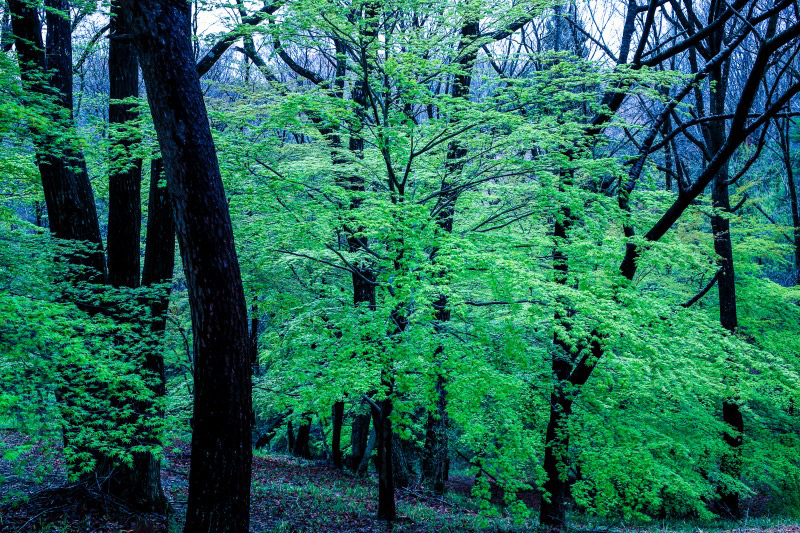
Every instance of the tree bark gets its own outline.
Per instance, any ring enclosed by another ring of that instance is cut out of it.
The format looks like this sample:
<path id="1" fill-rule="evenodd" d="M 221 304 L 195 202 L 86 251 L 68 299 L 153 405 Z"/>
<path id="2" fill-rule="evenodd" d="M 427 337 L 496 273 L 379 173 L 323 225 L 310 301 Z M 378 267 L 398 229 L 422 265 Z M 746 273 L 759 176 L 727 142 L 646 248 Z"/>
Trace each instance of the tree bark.
<path id="1" fill-rule="evenodd" d="M 721 326 L 730 332 L 735 333 L 738 327 L 735 277 L 729 215 L 731 210 L 729 194 L 729 166 L 726 162 L 712 179 L 712 205 L 715 211 L 711 218 L 711 225 L 719 272 L 717 283 L 719 302 L 719 318 Z M 721 463 L 721 471 L 732 478 L 738 480 L 741 468 L 741 452 L 743 425 L 743 419 L 735 394 L 723 401 L 722 414 L 723 421 L 728 425 L 731 433 L 725 432 L 724 439 L 728 449 L 723 455 Z M 709 99 L 709 111 L 712 116 L 724 114 L 728 84 L 729 63 L 725 62 L 711 71 L 710 79 L 714 85 L 714 90 Z M 706 124 L 703 131 L 709 154 L 717 154 L 725 144 L 725 123 L 721 121 L 714 121 Z M 739 492 L 720 487 L 718 504 L 723 513 L 735 518 L 739 516 Z M 711 54 L 718 54 L 725 38 L 724 27 L 708 38 L 708 47 Z"/>
<path id="2" fill-rule="evenodd" d="M 359 473 L 359 467 L 365 455 L 369 436 L 370 422 L 370 414 L 356 414 L 353 418 L 351 429 L 351 453 L 349 457 L 349 465 L 353 472 Z"/>
<path id="3" fill-rule="evenodd" d="M 426 434 L 423 452 L 422 469 L 423 479 L 430 482 L 435 493 L 442 495 L 445 491 L 445 483 L 448 477 L 449 464 L 447 430 L 448 425 L 446 405 L 445 378 L 440 374 L 437 378 L 436 390 L 437 398 L 436 412 L 429 411 L 426 423 Z"/>
<path id="4" fill-rule="evenodd" d="M 164 163 L 190 302 L 195 360 L 192 452 L 185 532 L 247 532 L 249 527 L 251 459 L 251 367 L 248 346 L 247 312 L 229 213 L 191 45 L 189 4 L 123 0 L 121 4 L 129 17 Z"/>
<path id="5" fill-rule="evenodd" d="M 311 459 L 310 444 L 311 418 L 307 415 L 302 418 L 302 422 L 297 431 L 291 452 L 294 456 L 306 459 Z"/>
<path id="6" fill-rule="evenodd" d="M 332 411 L 332 461 L 335 468 L 339 469 L 343 468 L 343 464 L 341 448 L 341 432 L 343 423 L 344 411 L 344 401 L 338 401 L 333 404 Z"/>
<path id="7" fill-rule="evenodd" d="M 94 249 L 83 257 L 74 254 L 70 259 L 73 263 L 91 269 L 79 277 L 84 281 L 103 282 L 105 277 L 105 260 L 93 192 L 86 171 L 86 165 L 82 153 L 70 145 L 63 147 L 64 138 L 59 139 L 49 132 L 33 132 L 36 158 L 41 177 L 50 229 L 57 238 L 88 243 Z M 52 101 L 70 117 L 66 122 L 58 111 L 52 112 L 50 118 L 64 137 L 69 138 L 73 105 L 71 26 L 69 18 L 60 16 L 57 12 L 69 12 L 68 2 L 61 0 L 47 0 L 47 56 L 42 39 L 40 22 L 36 8 L 24 0 L 10 0 L 8 4 L 21 72 L 22 81 L 33 94 L 45 101 Z"/>
<path id="8" fill-rule="evenodd" d="M 109 281 L 113 287 L 138 287 L 140 272 L 141 205 L 141 160 L 133 158 L 131 152 L 136 148 L 138 132 L 129 130 L 126 124 L 138 118 L 134 105 L 119 102 L 125 99 L 139 97 L 139 83 L 138 64 L 134 47 L 131 41 L 118 37 L 130 33 L 130 27 L 122 13 L 118 1 L 111 3 L 111 24 L 108 62 L 110 90 L 109 119 L 112 129 L 110 155 L 108 233 L 107 245 Z"/>
<path id="9" fill-rule="evenodd" d="M 53 130 L 43 131 L 31 130 L 37 164 L 40 173 L 47 212 L 49 228 L 55 237 L 80 245 L 87 245 L 87 249 L 65 254 L 67 260 L 77 268 L 67 277 L 78 287 L 81 281 L 96 284 L 105 282 L 105 260 L 96 209 L 83 155 L 72 136 L 73 101 L 71 27 L 68 2 L 64 0 L 49 0 L 45 2 L 47 30 L 46 50 L 42 38 L 42 29 L 36 6 L 24 0 L 9 0 L 8 5 L 23 84 L 32 95 L 31 105 L 44 105 L 46 114 L 53 124 Z M 65 407 L 63 437 L 66 450 L 74 446 L 81 451 L 96 456 L 93 450 L 86 450 L 75 443 L 75 437 L 80 431 L 81 422 L 72 416 L 72 383 L 77 369 L 69 365 L 61 369 L 66 384 L 56 390 L 56 401 Z M 96 313 L 96 308 L 91 304 L 92 296 L 82 291 L 76 295 L 64 296 L 88 313 Z M 83 471 L 82 466 L 67 457 L 67 470 L 71 475 Z M 80 474 L 83 480 L 94 478 L 93 472 Z"/>
<path id="10" fill-rule="evenodd" d="M 553 342 L 557 349 L 552 355 L 551 367 L 554 383 L 551 394 L 549 418 L 545 438 L 545 455 L 543 467 L 546 477 L 544 488 L 549 495 L 542 500 L 539 523 L 550 531 L 562 531 L 566 526 L 566 500 L 568 488 L 566 479 L 568 464 L 569 435 L 567 426 L 571 412 L 572 401 L 567 395 L 568 381 L 574 364 L 571 341 L 554 332 Z M 553 265 L 556 283 L 566 286 L 568 281 L 568 261 L 564 248 L 568 238 L 568 231 L 572 224 L 572 213 L 568 207 L 562 207 L 561 212 L 561 219 L 557 219 L 554 226 L 555 246 L 553 256 Z M 560 322 L 567 333 L 571 330 L 568 310 L 566 317 L 557 311 L 554 317 L 556 322 Z M 567 175 L 564 186 L 571 185 L 571 176 Z M 561 302 L 568 308 L 568 302 Z"/>
<path id="11" fill-rule="evenodd" d="M 391 399 L 389 395 L 376 406 L 371 406 L 372 417 L 377 437 L 376 442 L 377 453 L 376 460 L 376 468 L 378 472 L 378 508 L 377 519 L 391 521 L 396 518 L 395 492 L 393 470 L 393 455 L 392 451 L 393 441 L 392 423 L 390 417 L 393 407 Z"/>
<path id="12" fill-rule="evenodd" d="M 142 272 L 142 285 L 157 291 L 142 303 L 150 308 L 150 323 L 142 323 L 142 336 L 149 337 L 142 366 L 142 373 L 149 382 L 157 401 L 165 396 L 166 390 L 166 379 L 163 352 L 163 342 L 170 297 L 169 283 L 172 279 L 174 267 L 175 233 L 173 216 L 166 187 L 159 184 L 163 176 L 162 160 L 158 158 L 151 160 L 151 176 L 148 205 L 148 215 L 144 264 Z M 132 467 L 112 463 L 107 466 L 111 469 L 103 485 L 105 490 L 129 503 L 134 508 L 145 511 L 166 512 L 170 504 L 162 489 L 160 477 L 161 460 L 152 452 L 134 452 Z M 144 418 L 155 416 L 163 418 L 163 409 L 156 409 L 154 403 L 139 401 L 136 406 L 137 416 Z M 157 435 L 146 433 L 139 437 L 143 444 L 155 447 L 161 445 Z"/>

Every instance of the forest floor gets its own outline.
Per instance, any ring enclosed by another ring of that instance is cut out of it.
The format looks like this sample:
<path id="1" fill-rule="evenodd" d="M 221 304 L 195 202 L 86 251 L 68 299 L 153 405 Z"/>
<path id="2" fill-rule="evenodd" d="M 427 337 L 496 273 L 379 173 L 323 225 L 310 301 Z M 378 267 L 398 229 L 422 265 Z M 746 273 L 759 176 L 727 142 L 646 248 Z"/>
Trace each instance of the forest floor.
<path id="1" fill-rule="evenodd" d="M 285 456 L 256 454 L 253 467 L 251 530 L 258 533 L 286 533 L 293 532 L 326 533 L 521 532 L 533 530 L 533 524 L 516 524 L 504 517 L 485 519 L 481 517 L 477 503 L 470 496 L 472 479 L 455 477 L 449 482 L 447 495 L 442 497 L 416 490 L 398 489 L 398 511 L 401 519 L 391 525 L 376 520 L 376 483 L 372 478 L 360 479 L 335 469 L 323 461 L 307 461 Z M 18 433 L 0 430 L 0 533 L 45 532 L 58 533 L 162 533 L 181 530 L 187 495 L 190 452 L 187 444 L 176 443 L 165 450 L 166 456 L 162 470 L 162 485 L 174 508 L 170 516 L 136 513 L 116 501 L 80 486 L 67 486 L 57 442 L 32 444 Z M 763 523 L 757 527 L 742 524 L 737 528 L 663 527 L 601 529 L 605 533 L 638 533 L 671 531 L 757 533 L 800 533 L 800 525 L 768 525 Z M 599 531 L 587 524 L 580 531 Z"/>

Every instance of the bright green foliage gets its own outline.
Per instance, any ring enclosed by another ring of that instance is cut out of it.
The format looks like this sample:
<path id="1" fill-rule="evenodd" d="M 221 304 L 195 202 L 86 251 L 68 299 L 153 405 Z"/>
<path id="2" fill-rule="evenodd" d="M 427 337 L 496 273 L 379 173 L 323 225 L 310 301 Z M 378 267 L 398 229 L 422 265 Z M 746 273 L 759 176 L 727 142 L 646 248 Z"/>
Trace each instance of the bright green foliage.
<path id="1" fill-rule="evenodd" d="M 251 64 L 246 83 L 235 78 L 208 84 L 207 103 L 231 210 L 247 296 L 261 319 L 259 374 L 254 381 L 254 405 L 260 419 L 287 413 L 295 426 L 308 415 L 323 429 L 322 453 L 330 446 L 330 408 L 344 400 L 348 415 L 364 411 L 363 395 L 377 401 L 391 393 L 395 434 L 417 452 L 424 442 L 427 413 L 436 407 L 438 377 L 445 377 L 452 460 L 467 457 L 488 514 L 498 510 L 487 503 L 494 483 L 502 486 L 507 510 L 522 520 L 531 513 L 514 495 L 544 485 L 544 438 L 554 380 L 550 362 L 565 355 L 553 335 L 574 347 L 598 337 L 605 351 L 587 384 L 571 392 L 576 399 L 569 425 L 568 477 L 578 509 L 611 520 L 644 521 L 661 516 L 712 517 L 710 506 L 722 486 L 745 496 L 769 497 L 772 510 L 800 515 L 800 411 L 800 289 L 773 282 L 792 267 L 793 250 L 779 169 L 763 162 L 731 189 L 734 205 L 747 192 L 749 200 L 732 217 L 740 329 L 732 335 L 720 327 L 715 288 L 689 307 L 684 306 L 716 273 L 708 198 L 695 202 L 661 241 L 643 246 L 636 277 L 629 283 L 618 272 L 625 249 L 623 222 L 645 232 L 675 200 L 676 192 L 663 190 L 663 172 L 651 161 L 630 198 L 630 212 L 621 211 L 613 187 L 628 178 L 628 155 L 613 149 L 614 138 L 587 139 L 586 131 L 606 88 L 627 87 L 634 99 L 661 104 L 664 88 L 687 81 L 679 72 L 609 67 L 571 53 L 502 48 L 487 37 L 470 45 L 483 50 L 472 72 L 457 64 L 462 23 L 478 18 L 486 35 L 525 15 L 546 17 L 550 2 L 489 3 L 404 0 L 349 3 L 299 0 L 286 3 L 281 14 L 248 33 L 298 58 L 305 50 L 324 50 L 327 78 L 316 84 L 280 73 L 281 63 L 271 61 L 260 77 Z M 73 455 L 90 464 L 80 445 L 127 460 L 141 431 L 160 431 L 157 416 L 131 421 L 131 402 L 148 397 L 147 377 L 136 376 L 134 358 L 149 347 L 143 323 L 129 320 L 149 296 L 146 292 L 116 293 L 66 285 L 58 244 L 10 210 L 3 211 L 0 258 L 0 375 L 0 415 L 31 432 L 54 430 L 53 418 L 82 421 Z M 13 149 L 0 154 L 0 184 L 25 206 L 38 199 L 37 175 L 20 122 L 37 122 L 22 105 L 11 61 L 9 75 L 0 76 L 0 93 L 14 96 L 0 111 L 0 133 Z M 185 422 L 191 409 L 189 312 L 177 277 L 167 336 L 169 385 L 168 415 Z M 725 449 L 721 405 L 733 395 L 740 399 L 745 420 L 742 477 L 734 480 L 720 471 Z M 82 123 L 92 175 L 104 176 L 109 165 L 107 135 L 141 135 L 144 158 L 154 149 L 146 112 L 134 131 L 108 132 L 100 119 Z M 376 310 L 353 305 L 354 266 L 376 274 Z M 442 231 L 443 185 L 457 191 L 452 232 Z M 470 71 L 474 81 L 469 99 L 454 99 L 443 87 Z M 89 290 L 98 303 L 116 308 L 114 317 L 76 307 Z M 496 73 L 488 58 L 497 63 L 528 62 L 530 68 L 512 77 Z M 353 87 L 364 78 L 370 89 L 366 112 L 351 101 Z M 552 257 L 557 246 L 567 256 L 568 278 L 560 283 Z M 610 128 L 637 130 L 641 124 L 621 113 Z M 436 321 L 434 301 L 446 295 L 449 321 Z M 554 222 L 572 220 L 566 240 L 553 237 Z M 348 150 L 348 141 L 360 135 L 366 141 L 363 154 Z M 351 53 L 336 55 L 332 35 L 350 45 Z M 347 65 L 340 81 L 331 72 L 337 59 Z M 732 161 L 737 168 L 752 154 L 747 146 Z M 755 204 L 778 216 L 779 225 L 764 219 Z M 347 239 L 357 238 L 367 245 L 351 253 Z M 381 38 L 358 41 L 378 25 Z M 372 19 L 353 16 L 375 7 Z"/>

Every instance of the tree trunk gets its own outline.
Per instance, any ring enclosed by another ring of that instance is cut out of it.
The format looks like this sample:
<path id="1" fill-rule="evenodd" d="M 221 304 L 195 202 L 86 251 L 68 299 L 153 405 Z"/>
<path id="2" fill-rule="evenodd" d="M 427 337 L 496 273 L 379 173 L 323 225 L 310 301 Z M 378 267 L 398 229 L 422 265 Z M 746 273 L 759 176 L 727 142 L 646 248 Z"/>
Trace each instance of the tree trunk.
<path id="1" fill-rule="evenodd" d="M 143 335 L 150 337 L 142 368 L 145 377 L 149 380 L 156 399 L 163 398 L 166 392 L 166 379 L 163 352 L 163 341 L 170 296 L 170 288 L 168 284 L 172 279 L 174 267 L 175 231 L 173 216 L 166 187 L 158 185 L 163 175 L 161 158 L 151 160 L 151 177 L 148 206 L 148 217 L 144 264 L 142 272 L 142 286 L 150 287 L 162 285 L 146 304 L 150 310 L 150 319 L 149 332 L 143 331 Z M 165 513 L 170 504 L 163 491 L 160 478 L 160 459 L 152 452 L 134 452 L 132 468 L 114 463 L 104 486 L 108 492 L 130 503 L 135 509 Z M 138 402 L 136 406 L 137 416 L 146 418 L 153 415 L 153 402 Z M 156 447 L 161 443 L 157 435 L 147 433 L 139 437 L 143 444 Z M 163 410 L 159 410 L 156 415 L 163 419 Z"/>
<path id="2" fill-rule="evenodd" d="M 429 411 L 426 423 L 426 434 L 423 453 L 422 472 L 423 479 L 430 482 L 435 493 L 443 494 L 445 490 L 445 482 L 448 476 L 449 461 L 448 454 L 447 425 L 445 383 L 444 377 L 440 375 L 437 379 L 436 390 L 438 398 L 436 412 Z"/>
<path id="3" fill-rule="evenodd" d="M 311 459 L 310 444 L 311 420 L 309 416 L 304 416 L 302 422 L 297 431 L 291 452 L 294 456 L 306 459 Z"/>
<path id="4" fill-rule="evenodd" d="M 359 473 L 359 467 L 365 455 L 369 436 L 370 422 L 370 414 L 356 414 L 353 419 L 351 430 L 351 453 L 349 457 L 349 464 L 352 471 Z"/>
<path id="5" fill-rule="evenodd" d="M 393 457 L 392 449 L 393 443 L 393 434 L 390 416 L 393 408 L 391 399 L 387 394 L 387 398 L 380 402 L 378 406 L 371 406 L 372 416 L 377 435 L 376 444 L 377 449 L 376 466 L 378 473 L 378 519 L 390 521 L 396 519 L 396 507 L 394 494 Z"/>
<path id="6" fill-rule="evenodd" d="M 436 392 L 437 396 L 436 413 L 429 412 L 426 424 L 426 437 L 423 450 L 422 480 L 430 482 L 435 493 L 443 495 L 449 466 L 447 433 L 448 421 L 446 410 L 446 378 L 440 372 L 437 376 Z M 440 186 L 440 201 L 442 205 L 437 205 L 436 219 L 438 230 L 448 234 L 452 234 L 456 202 L 458 198 L 458 189 L 453 187 L 453 183 L 462 171 L 467 150 L 460 142 L 454 141 L 449 143 L 446 158 L 445 175 Z M 479 50 L 473 46 L 480 33 L 479 21 L 469 20 L 462 25 L 458 48 L 458 64 L 461 71 L 455 74 L 453 83 L 450 90 L 453 98 L 469 99 L 472 71 Z M 440 334 L 445 323 L 449 322 L 451 315 L 446 294 L 441 294 L 434 304 L 435 331 Z M 434 359 L 444 357 L 444 348 L 441 344 L 435 350 Z M 435 263 L 438 247 L 431 252 L 431 261 Z M 445 272 L 441 272 L 439 278 L 445 277 Z"/>
<path id="7" fill-rule="evenodd" d="M 730 222 L 728 216 L 730 212 L 729 185 L 729 168 L 727 161 L 714 177 L 712 184 L 712 204 L 715 210 L 711 220 L 711 225 L 719 270 L 717 283 L 719 303 L 719 317 L 721 326 L 734 334 L 738 327 L 738 317 L 736 303 L 736 290 Z M 743 425 L 743 418 L 738 404 L 738 400 L 735 394 L 723 401 L 722 412 L 723 421 L 727 424 L 731 433 L 725 432 L 723 437 L 728 449 L 723 455 L 720 466 L 721 472 L 738 481 L 741 469 L 741 452 Z M 728 80 L 727 64 L 711 70 L 710 78 L 715 88 L 709 99 L 709 112 L 712 116 L 724 114 Z M 716 121 L 706 125 L 703 132 L 709 152 L 714 155 L 721 150 L 726 139 L 724 122 Z M 723 513 L 735 518 L 739 516 L 739 493 L 720 486 L 718 503 Z M 721 45 L 724 30 L 720 30 L 714 39 L 709 39 L 710 48 L 717 53 Z"/>
<path id="8" fill-rule="evenodd" d="M 343 466 L 341 447 L 341 434 L 344 412 L 344 401 L 338 401 L 333 404 L 332 411 L 332 461 L 335 468 L 341 469 Z"/>
<path id="9" fill-rule="evenodd" d="M 779 124 L 777 128 L 779 135 L 779 142 L 782 153 L 782 158 L 786 172 L 791 214 L 792 220 L 795 267 L 792 283 L 796 285 L 800 284 L 800 209 L 798 206 L 797 188 L 795 183 L 791 153 L 790 129 L 792 122 L 786 118 L 783 124 Z"/>
<path id="10" fill-rule="evenodd" d="M 190 31 L 190 4 L 123 0 L 122 5 L 130 19 L 166 173 L 191 308 L 195 361 L 194 384 L 194 428 L 185 532 L 247 532 L 249 528 L 251 461 L 251 367 L 248 346 L 247 311 L 227 204 L 192 50 Z"/>
<path id="11" fill-rule="evenodd" d="M 369 468 L 369 464 L 375 447 L 377 435 L 374 427 L 369 433 L 364 453 L 360 462 L 355 469 L 358 476 L 366 476 Z"/>
<path id="12" fill-rule="evenodd" d="M 69 15 L 69 4 L 64 0 L 47 0 L 46 5 L 47 38 L 46 47 L 42 40 L 42 30 L 36 6 L 22 0 L 10 0 L 8 4 L 23 84 L 32 95 L 31 105 L 43 105 L 55 131 L 32 131 L 36 159 L 41 178 L 48 219 L 48 226 L 55 237 L 76 243 L 85 243 L 89 248 L 81 253 L 67 253 L 66 258 L 79 269 L 70 274 L 69 279 L 79 286 L 80 282 L 105 283 L 105 260 L 93 192 L 89 181 L 84 158 L 71 137 L 73 104 L 71 26 Z M 71 416 L 71 390 L 86 384 L 72 385 L 73 380 L 80 380 L 81 370 L 68 366 L 62 369 L 65 385 L 56 390 L 56 402 L 65 407 L 63 436 L 65 450 L 75 447 L 95 457 L 94 451 L 81 448 L 74 439 L 80 432 L 81 421 Z M 83 291 L 76 295 L 64 296 L 88 313 L 96 312 L 91 296 Z M 82 465 L 71 460 L 68 454 L 66 467 L 70 474 L 77 474 L 83 471 Z M 94 477 L 93 472 L 80 475 L 85 481 Z"/>
<path id="13" fill-rule="evenodd" d="M 99 226 L 93 194 L 86 170 L 83 154 L 71 147 L 56 146 L 56 137 L 48 133 L 34 132 L 34 144 L 37 162 L 41 177 L 50 229 L 57 238 L 73 241 L 82 241 L 94 246 L 94 250 L 84 257 L 71 256 L 72 262 L 93 269 L 80 278 L 86 281 L 103 282 L 105 275 L 105 263 Z M 47 11 L 47 58 L 42 40 L 40 21 L 36 8 L 24 0 L 10 0 L 8 3 L 23 82 L 38 100 L 52 101 L 71 118 L 73 105 L 71 30 L 70 20 L 51 10 Z M 59 111 L 52 111 L 49 117 L 64 135 L 71 129 L 71 120 L 65 121 Z M 68 3 L 62 0 L 49 0 L 46 7 L 62 12 L 69 12 Z"/>
<path id="14" fill-rule="evenodd" d="M 550 414 L 545 437 L 545 454 L 543 466 L 546 476 L 544 488 L 547 493 L 541 504 L 540 517 L 540 523 L 548 531 L 558 532 L 566 529 L 566 509 L 568 490 L 567 476 L 568 464 L 569 437 L 567 425 L 571 412 L 571 401 L 566 398 L 562 387 L 556 386 L 551 395 Z"/>
<path id="15" fill-rule="evenodd" d="M 738 327 L 738 319 L 736 305 L 735 277 L 729 219 L 723 214 L 729 212 L 730 208 L 727 180 L 728 176 L 727 170 L 718 174 L 714 181 L 712 192 L 713 206 L 724 213 L 712 215 L 711 222 L 714 239 L 714 247 L 717 255 L 720 272 L 717 283 L 719 298 L 719 311 L 720 323 L 724 328 L 733 333 Z M 723 421 L 729 426 L 731 433 L 726 432 L 723 436 L 729 450 L 722 456 L 721 471 L 734 479 L 739 479 L 741 467 L 741 453 L 743 425 L 743 418 L 735 396 L 723 401 Z M 739 497 L 738 492 L 721 488 L 719 504 L 723 512 L 733 517 L 739 517 Z"/>
<path id="16" fill-rule="evenodd" d="M 132 41 L 114 37 L 129 34 L 130 28 L 122 14 L 118 1 L 113 1 L 111 7 L 111 19 L 108 62 L 110 87 L 109 122 L 112 128 L 110 156 L 107 254 L 108 258 L 109 281 L 113 287 L 138 287 L 140 271 L 141 195 L 141 160 L 132 158 L 131 152 L 137 145 L 138 132 L 125 125 L 138 117 L 133 105 L 119 102 L 124 99 L 138 97 L 139 86 L 138 63 Z"/>

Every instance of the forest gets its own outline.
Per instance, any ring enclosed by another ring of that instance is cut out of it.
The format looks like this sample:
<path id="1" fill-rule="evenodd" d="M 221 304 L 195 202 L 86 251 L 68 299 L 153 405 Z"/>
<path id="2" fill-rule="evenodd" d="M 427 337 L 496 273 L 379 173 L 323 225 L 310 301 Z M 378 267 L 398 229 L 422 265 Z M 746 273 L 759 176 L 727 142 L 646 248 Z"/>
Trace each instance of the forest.
<path id="1" fill-rule="evenodd" d="M 245 533 L 253 532 L 470 531 L 794 531 L 800 521 L 800 204 L 800 0 L 0 0 L 0 531 Z"/>

